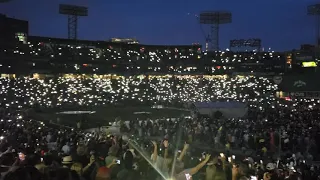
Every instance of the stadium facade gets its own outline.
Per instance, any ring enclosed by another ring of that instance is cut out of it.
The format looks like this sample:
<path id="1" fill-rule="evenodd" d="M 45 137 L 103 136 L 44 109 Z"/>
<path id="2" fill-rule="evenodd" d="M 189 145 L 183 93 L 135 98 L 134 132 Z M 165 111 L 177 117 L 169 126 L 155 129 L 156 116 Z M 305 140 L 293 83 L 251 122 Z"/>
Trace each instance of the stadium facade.
<path id="1" fill-rule="evenodd" d="M 36 73 L 43 74 L 120 74 L 125 75 L 148 74 L 165 74 L 178 75 L 182 74 L 199 75 L 251 75 L 272 76 L 281 75 L 286 72 L 294 71 L 306 65 L 312 66 L 316 64 L 303 62 L 314 62 L 317 64 L 314 53 L 307 51 L 273 52 L 204 52 L 199 44 L 176 46 L 161 46 L 112 42 L 100 41 L 74 40 L 44 37 L 28 36 L 28 21 L 10 18 L 2 15 L 0 21 L 2 28 L 1 42 L 6 42 L 1 44 L 1 64 L 0 69 L 2 73 L 27 75 Z"/>
<path id="2" fill-rule="evenodd" d="M 2 14 L 0 14 L 0 46 L 11 46 L 15 45 L 10 43 L 15 43 L 16 40 L 25 41 L 27 40 L 23 38 L 26 38 L 28 35 L 28 21 L 22 20 L 17 19 L 8 17 Z"/>

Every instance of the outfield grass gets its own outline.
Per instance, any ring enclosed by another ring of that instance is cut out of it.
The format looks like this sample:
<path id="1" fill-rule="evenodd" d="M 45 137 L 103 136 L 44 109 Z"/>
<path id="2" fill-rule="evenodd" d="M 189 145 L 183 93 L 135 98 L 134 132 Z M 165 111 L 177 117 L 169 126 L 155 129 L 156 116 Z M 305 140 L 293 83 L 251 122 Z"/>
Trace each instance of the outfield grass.
<path id="1" fill-rule="evenodd" d="M 33 115 L 38 119 L 47 122 L 51 120 L 55 123 L 58 117 L 60 119 L 60 123 L 67 126 L 76 127 L 76 123 L 80 120 L 82 120 L 82 128 L 93 128 L 101 126 L 107 126 L 111 122 L 112 122 L 118 117 L 123 120 L 133 120 L 137 119 L 144 120 L 148 118 L 152 119 L 161 118 L 170 118 L 179 117 L 183 114 L 186 115 L 189 113 L 184 111 L 172 109 L 156 109 L 149 107 L 143 106 L 145 107 L 112 107 L 107 107 L 84 108 L 78 109 L 61 109 L 57 110 L 51 109 L 46 109 L 41 112 L 38 112 Z M 58 112 L 67 111 L 76 111 L 78 110 L 97 111 L 93 114 L 77 115 L 61 114 L 57 114 Z M 133 114 L 136 112 L 150 112 L 150 114 Z"/>

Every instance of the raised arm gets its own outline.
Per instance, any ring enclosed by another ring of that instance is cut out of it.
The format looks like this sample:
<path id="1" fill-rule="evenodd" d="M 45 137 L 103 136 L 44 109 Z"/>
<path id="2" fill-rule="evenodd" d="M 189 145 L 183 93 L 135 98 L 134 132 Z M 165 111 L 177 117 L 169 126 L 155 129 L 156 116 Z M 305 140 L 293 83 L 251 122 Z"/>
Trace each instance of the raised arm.
<path id="1" fill-rule="evenodd" d="M 223 171 L 224 170 L 226 170 L 226 163 L 227 165 L 226 156 L 224 155 L 222 156 L 220 157 L 222 158 L 220 158 L 222 162 Z"/>
<path id="2" fill-rule="evenodd" d="M 190 170 L 191 175 L 193 175 L 197 173 L 203 166 L 205 166 L 210 159 L 211 155 L 207 154 L 205 160 L 203 161 L 195 167 L 191 169 L 191 172 Z"/>
<path id="3" fill-rule="evenodd" d="M 117 164 L 116 161 L 116 159 L 112 159 L 114 160 L 109 164 L 106 164 L 107 169 L 108 168 L 111 168 L 112 166 Z"/>
<path id="4" fill-rule="evenodd" d="M 4 153 L 3 151 L 0 155 L 1 158 L 4 154 L 5 155 L 12 152 L 12 147 L 8 147 L 8 148 Z"/>
<path id="5" fill-rule="evenodd" d="M 165 149 L 164 156 L 165 160 L 168 156 L 168 144 L 169 146 L 168 140 L 165 140 L 163 143 Z"/>
<path id="6" fill-rule="evenodd" d="M 93 163 L 95 163 L 95 159 L 94 155 L 91 155 L 89 164 L 83 168 L 83 174 L 85 172 L 90 168 Z"/>
<path id="7" fill-rule="evenodd" d="M 155 141 L 151 141 L 154 147 L 152 158 L 151 160 L 154 162 L 158 161 L 157 160 L 158 154 L 158 150 L 157 143 Z"/>
<path id="8" fill-rule="evenodd" d="M 181 153 L 178 158 L 179 161 L 182 161 L 185 155 L 187 150 L 188 150 L 189 146 L 190 145 L 186 143 L 185 142 L 184 147 Z"/>

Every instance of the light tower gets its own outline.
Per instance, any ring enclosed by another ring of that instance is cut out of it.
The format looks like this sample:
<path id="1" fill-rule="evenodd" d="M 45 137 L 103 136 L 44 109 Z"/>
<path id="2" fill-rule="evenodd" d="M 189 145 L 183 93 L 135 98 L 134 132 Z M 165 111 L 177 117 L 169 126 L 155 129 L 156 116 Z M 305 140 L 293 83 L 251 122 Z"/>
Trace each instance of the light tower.
<path id="1" fill-rule="evenodd" d="M 68 16 L 68 38 L 71 39 L 77 39 L 78 18 L 78 16 L 88 16 L 88 7 L 70 5 L 60 4 L 59 7 L 59 13 Z"/>
<path id="2" fill-rule="evenodd" d="M 320 51 L 319 50 L 320 42 L 320 4 L 313 4 L 315 5 L 311 5 L 307 7 L 308 16 L 309 15 L 315 16 L 316 23 L 315 32 L 316 38 L 316 42 L 315 46 L 316 48 L 316 52 Z M 317 52 L 317 56 L 319 55 Z"/>
<path id="3" fill-rule="evenodd" d="M 214 51 L 218 51 L 219 49 L 219 28 L 221 24 L 225 24 L 233 22 L 232 21 L 232 16 L 231 12 L 223 11 L 206 11 L 200 13 L 200 24 L 205 24 L 210 25 L 210 30 L 211 30 L 207 40 L 208 41 L 210 42 L 210 50 Z"/>

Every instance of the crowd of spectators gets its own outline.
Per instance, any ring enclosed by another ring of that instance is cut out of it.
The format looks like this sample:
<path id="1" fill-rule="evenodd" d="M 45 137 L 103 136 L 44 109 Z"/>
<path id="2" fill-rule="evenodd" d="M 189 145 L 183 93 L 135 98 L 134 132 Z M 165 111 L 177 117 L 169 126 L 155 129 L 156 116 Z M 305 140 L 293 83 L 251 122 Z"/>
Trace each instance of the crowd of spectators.
<path id="1" fill-rule="evenodd" d="M 288 101 L 280 100 L 274 96 L 277 86 L 267 78 L 248 76 L 139 76 L 125 77 L 112 75 L 99 77 L 72 76 L 55 78 L 49 77 L 33 77 L 1 78 L 1 130 L 1 148 L 2 178 L 7 179 L 134 179 L 174 178 L 179 179 L 223 179 L 246 178 L 271 179 L 275 178 L 279 179 L 290 178 L 317 179 L 318 173 L 314 160 L 318 158 L 319 120 L 318 101 L 314 100 L 297 101 L 293 100 Z M 117 103 L 149 104 L 178 105 L 182 107 L 187 102 L 212 101 L 227 101 L 230 100 L 247 103 L 249 107 L 248 116 L 238 119 L 227 119 L 222 116 L 218 117 L 207 117 L 199 115 L 195 112 L 192 117 L 183 117 L 173 120 L 160 120 L 132 121 L 127 124 L 119 121 L 121 131 L 128 135 L 124 135 L 96 132 L 85 133 L 77 129 L 66 129 L 62 127 L 33 120 L 25 109 L 36 105 L 43 107 L 94 106 Z"/>
<path id="2" fill-rule="evenodd" d="M 37 72 L 60 73 L 88 73 L 105 74 L 109 73 L 136 74 L 157 73 L 184 74 L 182 73 L 205 74 L 223 74 L 237 72 L 265 73 L 274 72 L 278 73 L 283 72 L 286 60 L 284 53 L 270 52 L 244 52 L 238 53 L 226 51 L 224 52 L 203 52 L 200 46 L 159 46 L 131 44 L 91 41 L 76 41 L 60 39 L 39 37 L 34 37 L 30 36 L 25 44 L 18 44 L 14 47 L 0 47 L 0 57 L 6 57 L 12 61 L 6 60 L 0 62 L 0 69 L 4 72 L 11 72 L 15 70 L 25 73 Z M 20 64 L 24 64 L 23 69 Z"/>
<path id="3" fill-rule="evenodd" d="M 257 102 L 261 103 L 265 99 L 271 100 L 267 96 L 276 90 L 277 86 L 266 78 L 258 78 L 246 76 L 237 76 L 233 77 L 223 76 L 145 76 L 131 76 L 129 77 L 119 76 L 95 77 L 73 76 L 71 77 L 60 77 L 56 78 L 48 77 L 42 79 L 37 77 L 31 78 L 27 77 L 9 78 L 0 78 L 1 89 L 0 94 L 2 98 L 1 106 L 8 107 L 14 106 L 29 107 L 36 104 L 42 107 L 52 107 L 72 105 L 75 106 L 95 106 L 116 103 L 126 103 L 131 102 L 137 104 L 148 104 L 153 105 L 157 103 L 164 104 L 177 104 L 192 102 L 199 102 L 223 100 L 235 100 L 245 102 Z"/>
<path id="4" fill-rule="evenodd" d="M 0 78 L 0 129 L 0 147 L 1 179 L 6 180 L 62 180 L 66 179 L 97 180 L 136 180 L 162 179 L 189 180 L 193 179 L 220 180 L 265 179 L 263 180 L 304 179 L 308 180 L 319 179 L 319 168 L 315 161 L 319 159 L 320 150 L 319 133 L 320 125 L 318 100 L 292 99 L 283 100 L 275 96 L 278 87 L 270 78 L 248 75 L 243 76 L 229 75 L 208 75 L 220 70 L 224 73 L 243 71 L 251 73 L 254 71 L 275 72 L 275 67 L 285 62 L 282 54 L 267 52 L 260 53 L 250 52 L 239 53 L 225 52 L 205 53 L 197 46 L 173 47 L 164 47 L 137 45 L 124 45 L 112 43 L 78 41 L 76 45 L 63 40 L 34 37 L 30 37 L 29 42 L 18 45 L 14 48 L 0 47 L 0 71 L 15 74 Z M 41 122 L 30 115 L 29 110 L 35 108 L 97 107 L 106 105 L 129 104 L 134 106 L 143 105 L 157 105 L 188 108 L 189 102 L 236 101 L 247 104 L 249 113 L 243 118 L 227 118 L 222 115 L 205 116 L 190 108 L 192 114 L 175 119 L 154 119 L 123 121 L 119 118 L 108 131 L 84 131 L 79 128 L 67 128 L 58 124 Z M 74 73 L 83 74 L 89 72 L 93 75 L 56 75 L 60 73 Z M 36 73 L 32 77 L 18 75 L 26 73 Z M 49 76 L 44 74 L 51 71 L 54 75 Z M 116 75 L 119 71 L 127 76 Z M 119 131 L 111 131 L 112 128 L 119 128 Z M 112 75 L 98 75 L 107 73 Z"/>
<path id="5" fill-rule="evenodd" d="M 212 121 L 206 118 L 181 118 L 175 121 L 156 121 L 150 127 L 150 121 L 142 121 L 139 128 L 133 121 L 128 127 L 129 131 L 123 130 L 127 135 L 117 135 L 95 132 L 85 133 L 75 129 L 66 129 L 30 119 L 27 112 L 19 111 L 12 112 L 7 109 L 1 111 L 1 156 L 1 175 L 3 179 L 127 179 L 151 179 L 172 177 L 176 179 L 220 179 L 248 179 L 256 177 L 260 179 L 317 179 L 318 173 L 318 168 L 312 161 L 312 154 L 317 154 L 317 135 L 319 124 L 316 117 L 311 116 L 315 111 L 305 110 L 304 114 L 296 112 L 294 118 L 282 117 L 268 117 L 275 120 L 267 122 L 263 120 L 257 119 L 253 121 L 226 121 L 216 119 Z M 279 122 L 289 124 L 283 127 L 281 150 L 286 153 L 276 157 L 278 145 L 276 141 L 276 133 L 268 127 L 273 127 Z M 236 154 L 231 150 L 237 146 L 248 148 L 261 148 L 261 153 L 253 154 Z M 301 115 L 306 116 L 313 120 L 301 122 Z M 221 149 L 218 145 L 230 144 L 228 149 Z M 263 133 L 256 132 L 268 129 L 271 131 Z M 151 138 L 164 135 L 161 139 Z M 232 134 L 230 139 L 225 136 Z M 270 153 L 263 150 L 267 148 Z M 259 125 L 261 129 L 256 129 Z M 137 132 L 131 132 L 130 129 Z"/>

